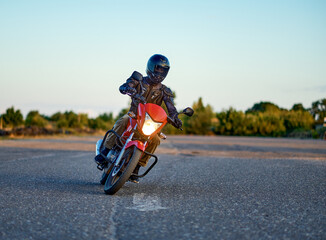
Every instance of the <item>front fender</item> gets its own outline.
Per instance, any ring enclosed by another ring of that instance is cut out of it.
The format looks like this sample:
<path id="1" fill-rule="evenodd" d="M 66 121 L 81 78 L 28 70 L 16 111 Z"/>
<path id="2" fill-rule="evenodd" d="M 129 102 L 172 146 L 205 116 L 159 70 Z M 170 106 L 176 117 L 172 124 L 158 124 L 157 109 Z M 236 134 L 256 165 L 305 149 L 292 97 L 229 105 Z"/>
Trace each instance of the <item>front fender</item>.
<path id="1" fill-rule="evenodd" d="M 130 148 L 128 147 L 134 146 L 140 150 L 144 152 L 145 150 L 145 144 L 142 142 L 138 140 L 132 140 L 134 141 L 130 141 L 126 146 L 125 149 Z"/>

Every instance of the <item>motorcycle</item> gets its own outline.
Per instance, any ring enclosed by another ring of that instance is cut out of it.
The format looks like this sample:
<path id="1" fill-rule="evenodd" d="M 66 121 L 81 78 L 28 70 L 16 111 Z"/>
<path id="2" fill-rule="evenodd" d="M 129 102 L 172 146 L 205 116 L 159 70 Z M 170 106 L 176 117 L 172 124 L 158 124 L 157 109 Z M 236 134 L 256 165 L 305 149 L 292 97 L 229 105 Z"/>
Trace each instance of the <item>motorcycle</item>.
<path id="1" fill-rule="evenodd" d="M 146 151 L 148 144 L 157 133 L 161 139 L 166 139 L 166 135 L 161 132 L 162 128 L 168 123 L 174 124 L 173 120 L 168 116 L 163 108 L 155 104 L 147 103 L 142 99 L 138 99 L 138 109 L 137 114 L 128 111 L 129 121 L 126 129 L 121 136 L 113 130 L 108 130 L 102 139 L 97 141 L 96 148 L 96 155 L 101 154 L 107 160 L 104 164 L 96 166 L 98 169 L 103 171 L 100 182 L 104 187 L 105 194 L 114 195 L 125 183 L 129 179 L 131 175 L 140 178 L 144 177 L 155 165 L 159 161 L 157 156 Z M 154 158 L 154 161 L 143 174 L 137 175 L 133 173 L 139 161 L 144 155 L 148 155 Z M 106 138 L 109 133 L 113 133 L 117 138 L 116 144 L 114 146 L 106 156 L 101 153 L 101 151 L 104 147 L 104 143 Z M 178 114 L 184 114 L 188 116 L 192 116 L 194 112 L 192 108 L 188 107 Z"/>

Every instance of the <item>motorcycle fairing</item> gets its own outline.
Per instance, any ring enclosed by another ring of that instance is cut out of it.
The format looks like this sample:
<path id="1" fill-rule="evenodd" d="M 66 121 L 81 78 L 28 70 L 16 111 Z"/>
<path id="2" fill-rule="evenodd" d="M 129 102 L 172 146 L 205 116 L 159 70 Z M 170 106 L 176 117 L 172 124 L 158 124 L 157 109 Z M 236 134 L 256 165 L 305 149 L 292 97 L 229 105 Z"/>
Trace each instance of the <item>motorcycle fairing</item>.
<path id="1" fill-rule="evenodd" d="M 129 137 L 132 131 L 134 126 L 135 126 L 137 122 L 138 121 L 132 118 L 129 118 L 129 121 L 126 129 L 121 136 L 121 141 L 124 145 L 126 139 Z"/>
<path id="2" fill-rule="evenodd" d="M 145 110 L 155 122 L 157 122 L 164 123 L 167 119 L 167 115 L 163 108 L 155 104 L 153 104 L 149 103 L 145 105 Z"/>
<path id="3" fill-rule="evenodd" d="M 130 132 L 132 132 L 130 131 L 134 128 L 132 127 L 135 126 L 137 122 L 138 121 L 130 117 L 129 120 L 128 126 L 127 127 L 127 131 Z"/>
<path id="4" fill-rule="evenodd" d="M 137 119 L 138 127 L 143 126 L 144 122 L 145 117 L 144 119 L 144 117 L 146 113 L 145 105 L 141 103 L 139 103 L 138 108 L 138 112 Z"/>
<path id="5" fill-rule="evenodd" d="M 137 121 L 140 132 L 141 130 L 142 132 L 141 127 L 143 126 L 145 118 L 146 113 L 148 113 L 151 118 L 156 122 L 162 123 L 161 127 L 159 127 L 153 134 L 152 133 L 150 138 L 153 138 L 154 135 L 159 133 L 167 123 L 167 115 L 163 108 L 155 104 L 149 103 L 145 104 L 139 103 L 138 108 L 138 112 Z"/>

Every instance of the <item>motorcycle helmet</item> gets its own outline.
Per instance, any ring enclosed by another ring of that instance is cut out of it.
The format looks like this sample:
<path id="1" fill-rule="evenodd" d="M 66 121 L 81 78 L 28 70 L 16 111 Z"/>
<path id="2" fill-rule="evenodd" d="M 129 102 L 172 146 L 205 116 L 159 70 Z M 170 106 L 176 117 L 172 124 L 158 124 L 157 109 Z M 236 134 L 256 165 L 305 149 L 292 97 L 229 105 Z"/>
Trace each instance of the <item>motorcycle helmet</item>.
<path id="1" fill-rule="evenodd" d="M 149 60 L 148 60 L 146 72 L 151 82 L 152 82 L 155 84 L 159 83 L 163 81 L 167 75 L 170 68 L 169 60 L 164 56 L 159 54 L 154 54 L 156 55 L 151 56 Z"/>

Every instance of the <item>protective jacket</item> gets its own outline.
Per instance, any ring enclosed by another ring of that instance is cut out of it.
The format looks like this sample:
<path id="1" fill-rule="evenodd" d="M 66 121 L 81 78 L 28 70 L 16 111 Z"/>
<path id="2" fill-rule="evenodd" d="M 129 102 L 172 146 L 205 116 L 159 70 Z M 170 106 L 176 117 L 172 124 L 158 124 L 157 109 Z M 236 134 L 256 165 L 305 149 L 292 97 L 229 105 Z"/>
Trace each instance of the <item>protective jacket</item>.
<path id="1" fill-rule="evenodd" d="M 173 118 L 177 115 L 177 111 L 174 105 L 173 96 L 172 90 L 161 83 L 154 84 L 151 82 L 149 77 L 144 77 L 139 73 L 135 71 L 127 81 L 122 85 L 121 85 L 119 89 L 122 94 L 126 94 L 131 92 L 139 94 L 144 97 L 147 103 L 152 103 L 156 104 L 160 106 L 164 102 L 167 108 L 169 116 Z M 137 113 L 138 102 L 133 99 L 131 105 L 130 111 Z"/>

